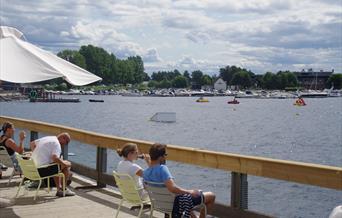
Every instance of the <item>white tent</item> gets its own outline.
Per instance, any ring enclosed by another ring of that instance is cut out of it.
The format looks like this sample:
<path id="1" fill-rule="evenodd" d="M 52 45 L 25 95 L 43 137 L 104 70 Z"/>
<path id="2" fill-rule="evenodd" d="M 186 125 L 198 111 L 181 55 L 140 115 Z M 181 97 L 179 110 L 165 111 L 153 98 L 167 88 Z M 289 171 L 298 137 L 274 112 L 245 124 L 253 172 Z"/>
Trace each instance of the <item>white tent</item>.
<path id="1" fill-rule="evenodd" d="M 26 41 L 22 33 L 16 29 L 11 27 L 0 26 L 0 80 L 15 83 L 30 83 L 48 80 L 56 78 L 63 77 L 68 82 L 73 85 L 80 86 L 89 84 L 101 80 L 101 78 L 67 61 Z"/>

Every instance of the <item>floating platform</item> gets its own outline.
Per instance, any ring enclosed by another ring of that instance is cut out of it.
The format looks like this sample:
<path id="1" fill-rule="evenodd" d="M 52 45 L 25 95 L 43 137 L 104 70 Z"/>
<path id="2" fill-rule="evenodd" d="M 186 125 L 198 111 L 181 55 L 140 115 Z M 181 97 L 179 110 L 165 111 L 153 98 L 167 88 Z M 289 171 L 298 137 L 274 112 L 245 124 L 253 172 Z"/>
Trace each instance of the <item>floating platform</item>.
<path id="1" fill-rule="evenodd" d="M 176 113 L 174 112 L 157 112 L 157 113 L 153 115 L 150 119 L 151 121 L 160 122 L 164 122 L 169 123 L 176 122 Z"/>
<path id="2" fill-rule="evenodd" d="M 89 99 L 89 102 L 104 102 L 104 100 L 98 99 Z"/>
<path id="3" fill-rule="evenodd" d="M 79 103 L 80 101 L 80 99 L 76 98 L 60 98 L 52 99 L 42 98 L 32 99 L 31 97 L 30 102 L 54 102 L 69 103 Z"/>

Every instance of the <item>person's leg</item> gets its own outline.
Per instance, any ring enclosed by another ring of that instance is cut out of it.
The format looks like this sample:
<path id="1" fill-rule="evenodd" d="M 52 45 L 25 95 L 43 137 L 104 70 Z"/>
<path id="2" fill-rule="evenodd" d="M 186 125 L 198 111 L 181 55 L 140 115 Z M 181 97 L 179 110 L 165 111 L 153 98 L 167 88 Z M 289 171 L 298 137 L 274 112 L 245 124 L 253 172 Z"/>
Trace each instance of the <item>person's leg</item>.
<path id="1" fill-rule="evenodd" d="M 14 169 L 15 171 L 20 173 L 21 176 L 22 172 L 22 171 L 20 167 L 17 159 L 16 158 L 15 154 L 11 156 L 10 157 L 13 163 Z"/>
<path id="2" fill-rule="evenodd" d="M 215 195 L 213 192 L 205 192 L 203 193 L 204 197 L 204 202 L 207 208 L 207 210 L 212 207 L 215 201 L 216 196 Z M 204 212 L 204 208 L 202 208 L 200 212 L 200 218 L 204 218 L 205 216 Z"/>

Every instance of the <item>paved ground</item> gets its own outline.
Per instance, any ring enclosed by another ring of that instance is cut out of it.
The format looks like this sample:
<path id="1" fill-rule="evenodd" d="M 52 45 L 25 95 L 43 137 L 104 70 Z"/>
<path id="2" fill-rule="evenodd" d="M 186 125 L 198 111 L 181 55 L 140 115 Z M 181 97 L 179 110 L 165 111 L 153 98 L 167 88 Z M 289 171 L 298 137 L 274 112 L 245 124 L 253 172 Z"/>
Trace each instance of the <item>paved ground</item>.
<path id="1" fill-rule="evenodd" d="M 36 191 L 22 188 L 17 199 L 14 198 L 21 178 L 16 175 L 9 185 L 7 185 L 8 179 L 8 174 L 12 171 L 9 169 L 3 172 L 3 177 L 0 181 L 0 200 L 11 200 L 13 205 L 1 208 L 0 209 L 0 218 L 29 217 L 39 218 L 42 217 L 61 217 L 65 218 L 86 217 L 96 218 L 114 217 L 117 210 L 120 199 L 119 200 L 120 194 L 112 188 L 98 189 L 91 188 L 83 189 L 78 188 L 96 184 L 80 176 L 74 174 L 73 182 L 70 189 L 76 193 L 76 196 L 59 198 L 55 196 L 56 189 L 52 189 L 49 194 L 46 190 L 48 189 L 42 189 L 39 191 L 38 198 L 34 202 L 33 197 Z M 125 203 L 120 212 L 119 217 L 126 218 L 138 216 L 138 210 L 130 210 L 131 205 Z M 145 209 L 142 217 L 149 217 L 149 209 Z M 164 217 L 164 215 L 160 213 L 154 212 L 155 217 Z"/>

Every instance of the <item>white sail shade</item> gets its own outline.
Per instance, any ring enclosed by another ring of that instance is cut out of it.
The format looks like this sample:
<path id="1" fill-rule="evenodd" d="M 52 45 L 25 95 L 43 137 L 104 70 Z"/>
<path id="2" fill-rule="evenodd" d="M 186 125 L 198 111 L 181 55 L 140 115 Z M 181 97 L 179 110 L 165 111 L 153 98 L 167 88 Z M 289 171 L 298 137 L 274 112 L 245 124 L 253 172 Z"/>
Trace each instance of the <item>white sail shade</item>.
<path id="1" fill-rule="evenodd" d="M 101 80 L 101 78 L 67 61 L 26 41 L 19 38 L 24 36 L 21 32 L 14 28 L 10 27 L 0 26 L 0 80 L 15 83 L 30 83 L 48 80 L 61 77 L 71 84 L 77 86 L 86 85 Z"/>

